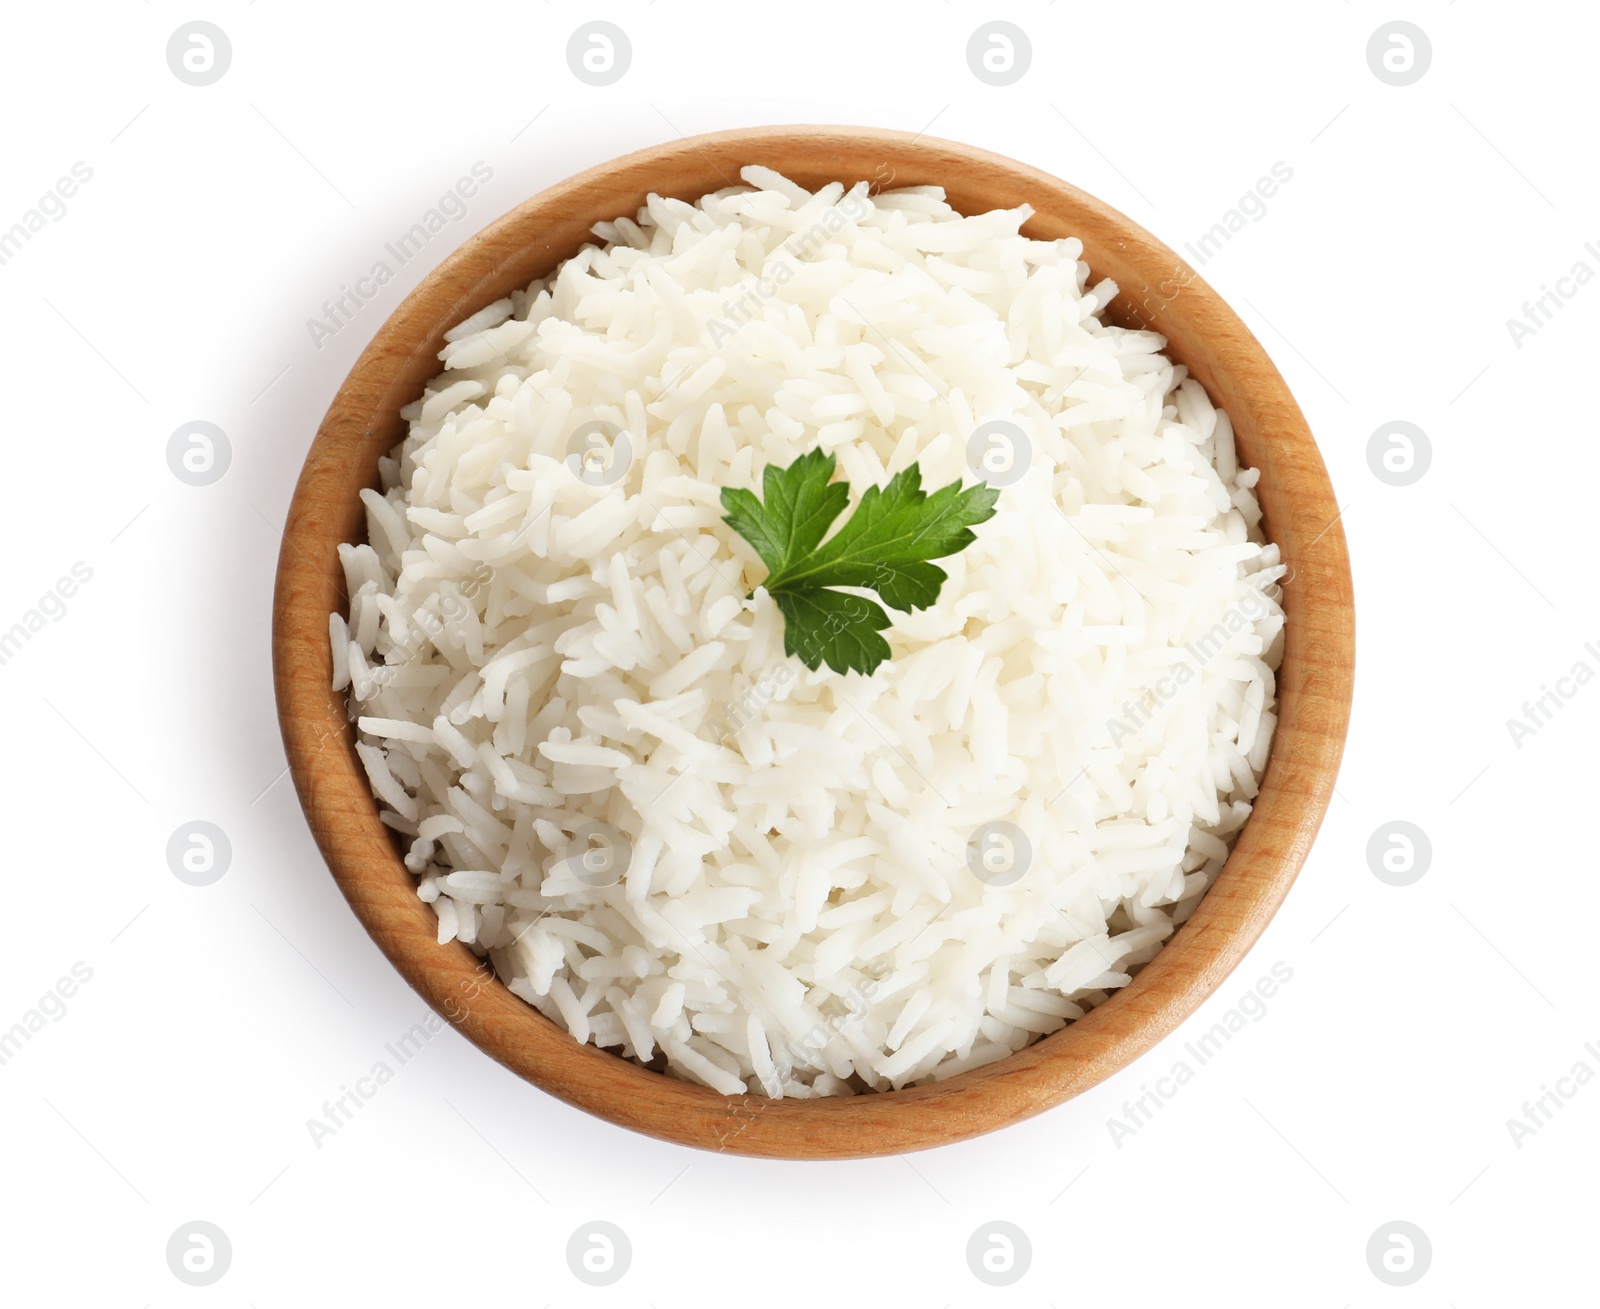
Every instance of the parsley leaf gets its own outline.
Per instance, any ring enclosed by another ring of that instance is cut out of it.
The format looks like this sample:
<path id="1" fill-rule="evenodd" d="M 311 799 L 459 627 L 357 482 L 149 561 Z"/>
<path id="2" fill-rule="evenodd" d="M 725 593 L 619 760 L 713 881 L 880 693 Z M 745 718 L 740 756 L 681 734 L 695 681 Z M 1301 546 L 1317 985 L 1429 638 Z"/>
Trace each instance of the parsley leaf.
<path id="1" fill-rule="evenodd" d="M 878 634 L 892 621 L 881 605 L 866 597 L 832 588 L 874 589 L 887 606 L 904 611 L 932 606 L 948 574 L 930 561 L 957 553 L 976 539 L 970 529 L 992 518 L 999 491 L 980 482 L 964 490 L 956 481 L 928 495 L 922 490 L 920 468 L 915 462 L 881 487 L 868 488 L 853 513 L 829 540 L 822 539 L 850 501 L 846 483 L 830 481 L 837 465 L 833 456 L 814 449 L 783 469 L 769 463 L 763 471 L 763 500 L 743 489 L 723 488 L 721 495 L 727 523 L 748 540 L 770 571 L 764 584 L 785 619 L 785 653 L 798 656 L 813 671 L 825 661 L 833 671 L 870 673 L 891 655 L 887 641 Z"/>
<path id="2" fill-rule="evenodd" d="M 820 588 L 778 594 L 773 597 L 785 621 L 785 653 L 798 656 L 813 671 L 825 660 L 834 671 L 842 673 L 852 669 L 869 674 L 890 657 L 890 645 L 878 632 L 890 625 L 890 617 L 881 606 L 867 598 L 842 591 Z"/>

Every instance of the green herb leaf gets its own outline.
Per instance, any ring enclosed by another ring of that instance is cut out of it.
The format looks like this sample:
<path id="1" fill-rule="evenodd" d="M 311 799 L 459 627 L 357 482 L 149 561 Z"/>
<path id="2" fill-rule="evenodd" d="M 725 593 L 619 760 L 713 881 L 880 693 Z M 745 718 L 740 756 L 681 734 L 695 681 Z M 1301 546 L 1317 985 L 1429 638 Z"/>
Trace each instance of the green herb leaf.
<path id="1" fill-rule="evenodd" d="M 870 673 L 889 657 L 891 647 L 878 633 L 891 624 L 887 612 L 871 599 L 831 588 L 873 589 L 892 609 L 913 610 L 932 606 L 948 574 L 930 561 L 957 553 L 976 539 L 971 529 L 992 517 L 999 490 L 980 483 L 963 490 L 958 480 L 928 495 L 922 490 L 920 468 L 915 462 L 882 487 L 868 488 L 852 515 L 828 541 L 822 539 L 849 502 L 848 486 L 830 481 L 837 465 L 833 456 L 814 449 L 783 469 L 769 464 L 763 471 L 763 500 L 746 490 L 726 488 L 720 493 L 728 524 L 748 540 L 770 571 L 765 585 L 785 620 L 785 649 L 815 671 L 824 661 L 835 671 Z"/>

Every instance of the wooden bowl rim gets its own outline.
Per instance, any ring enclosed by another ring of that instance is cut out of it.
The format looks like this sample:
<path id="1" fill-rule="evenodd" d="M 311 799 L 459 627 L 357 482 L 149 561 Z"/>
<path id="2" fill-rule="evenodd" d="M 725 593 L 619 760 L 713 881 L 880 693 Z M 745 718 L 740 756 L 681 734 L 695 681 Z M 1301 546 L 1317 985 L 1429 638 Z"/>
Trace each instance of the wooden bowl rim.
<path id="1" fill-rule="evenodd" d="M 1021 1120 L 1084 1091 L 1134 1060 L 1189 1016 L 1234 969 L 1289 892 L 1327 808 L 1341 757 L 1353 689 L 1353 604 L 1347 550 L 1332 489 L 1306 420 L 1264 350 L 1226 303 L 1178 256 L 1125 216 L 1049 174 L 973 146 L 881 128 L 796 125 L 722 131 L 650 147 L 593 167 L 526 200 L 451 252 L 393 312 L 342 383 L 307 454 L 284 529 L 274 600 L 272 650 L 280 723 L 293 780 L 318 846 L 357 916 L 396 968 L 438 1013 L 497 1061 L 555 1096 L 621 1126 L 696 1147 L 764 1157 L 839 1158 L 885 1155 L 954 1142 Z M 1241 461 L 1261 469 L 1268 530 L 1291 569 L 1285 590 L 1286 650 L 1279 674 L 1280 718 L 1261 794 L 1221 874 L 1191 917 L 1131 982 L 1081 1020 L 997 1063 L 929 1085 L 851 1097 L 802 1100 L 729 1097 L 646 1069 L 572 1038 L 510 992 L 459 942 L 438 946 L 433 910 L 419 899 L 367 786 L 341 696 L 332 692 L 326 623 L 344 596 L 335 543 L 365 539 L 355 494 L 401 430 L 397 412 L 434 373 L 441 332 L 527 277 L 515 269 L 556 263 L 575 250 L 574 233 L 638 207 L 620 200 L 652 188 L 688 199 L 730 183 L 749 162 L 780 168 L 805 184 L 893 175 L 893 186 L 940 180 L 960 209 L 1033 202 L 1030 236 L 1079 235 L 1096 281 L 1108 267 L 1122 273 L 1112 319 L 1166 331 L 1172 356 L 1188 365 L 1236 425 Z M 988 198 L 981 206 L 955 200 L 976 190 Z"/>

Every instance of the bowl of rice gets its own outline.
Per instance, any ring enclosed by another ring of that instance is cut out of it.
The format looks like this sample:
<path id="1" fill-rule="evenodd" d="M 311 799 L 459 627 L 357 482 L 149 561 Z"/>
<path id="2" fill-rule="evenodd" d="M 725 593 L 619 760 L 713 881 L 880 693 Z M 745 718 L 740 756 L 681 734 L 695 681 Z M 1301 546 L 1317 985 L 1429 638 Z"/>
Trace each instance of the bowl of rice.
<path id="1" fill-rule="evenodd" d="M 402 303 L 353 367 L 313 441 L 288 514 L 274 600 L 274 673 L 286 754 L 311 829 L 341 890 L 382 951 L 435 1011 L 496 1060 L 549 1093 L 621 1126 L 697 1147 L 787 1159 L 901 1153 L 960 1140 L 1036 1114 L 1116 1073 L 1183 1021 L 1240 961 L 1290 889 L 1328 806 L 1343 746 L 1353 685 L 1353 606 L 1346 545 L 1322 457 L 1286 384 L 1241 320 L 1179 257 L 1121 214 L 1046 172 L 961 144 L 870 128 L 776 127 L 710 134 L 630 154 L 549 188 L 467 240 Z"/>

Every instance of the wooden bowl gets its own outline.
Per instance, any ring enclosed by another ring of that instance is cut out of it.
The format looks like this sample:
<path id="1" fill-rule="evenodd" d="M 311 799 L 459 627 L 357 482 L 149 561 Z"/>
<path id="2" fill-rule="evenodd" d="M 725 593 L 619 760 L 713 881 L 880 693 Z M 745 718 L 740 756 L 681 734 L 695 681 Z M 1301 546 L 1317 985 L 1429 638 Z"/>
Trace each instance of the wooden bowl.
<path id="1" fill-rule="evenodd" d="M 1054 176 L 969 146 L 885 130 L 806 126 L 724 131 L 650 148 L 591 169 L 526 201 L 457 249 L 407 298 L 377 334 L 341 388 L 311 446 L 288 515 L 276 584 L 272 651 L 280 721 L 293 778 L 316 841 L 346 898 L 384 953 L 431 1006 L 495 1059 L 546 1091 L 618 1125 L 684 1144 L 757 1156 L 818 1159 L 886 1155 L 953 1142 L 1018 1121 L 1075 1095 L 1122 1068 L 1179 1024 L 1226 978 L 1264 928 L 1296 877 L 1329 803 L 1347 727 L 1353 684 L 1353 608 L 1346 546 L 1325 467 L 1299 408 L 1266 353 L 1232 310 L 1178 256 L 1124 216 Z M 1232 419 L 1241 459 L 1262 471 L 1258 492 L 1267 530 L 1291 570 L 1284 592 L 1286 643 L 1278 684 L 1280 719 L 1260 795 L 1229 859 L 1195 913 L 1132 982 L 1082 1019 L 1000 1062 L 935 1084 L 852 1097 L 806 1100 L 730 1097 L 665 1076 L 575 1040 L 505 988 L 463 944 L 437 945 L 435 912 L 419 899 L 355 754 L 343 696 L 332 691 L 327 615 L 345 605 L 337 544 L 365 539 L 360 488 L 377 485 L 376 461 L 405 435 L 399 412 L 437 372 L 444 331 L 481 307 L 545 274 L 589 240 L 593 222 L 636 213 L 650 191 L 689 200 L 737 181 L 742 165 L 772 166 L 806 187 L 867 179 L 888 187 L 937 183 L 963 213 L 1028 204 L 1036 211 L 1023 231 L 1034 238 L 1080 237 L 1094 278 L 1113 277 L 1121 290 L 1108 315 L 1116 322 L 1153 328 Z"/>

